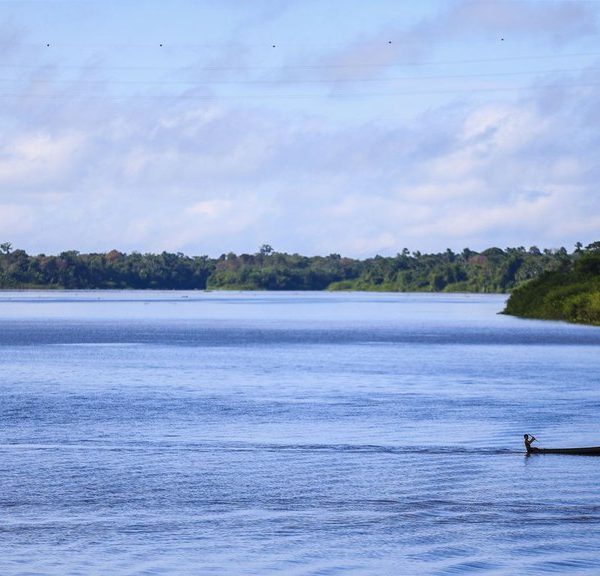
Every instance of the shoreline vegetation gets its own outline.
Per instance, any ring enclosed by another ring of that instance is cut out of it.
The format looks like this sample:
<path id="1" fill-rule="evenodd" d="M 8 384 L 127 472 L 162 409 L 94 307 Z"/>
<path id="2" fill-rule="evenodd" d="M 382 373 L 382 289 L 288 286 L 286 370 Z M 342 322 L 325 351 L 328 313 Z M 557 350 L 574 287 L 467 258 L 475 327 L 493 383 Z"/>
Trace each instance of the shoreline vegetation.
<path id="1" fill-rule="evenodd" d="M 571 264 L 552 271 L 546 271 L 537 278 L 518 287 L 512 292 L 503 313 L 530 319 L 556 320 L 600 326 L 600 242 L 591 243 Z"/>
<path id="2" fill-rule="evenodd" d="M 129 254 L 114 250 L 104 253 L 83 253 L 73 250 L 54 255 L 30 255 L 6 242 L 0 245 L 0 288 L 101 289 L 318 290 L 432 292 L 508 293 L 532 280 L 548 278 L 547 274 L 581 273 L 587 256 L 600 253 L 600 243 L 594 243 L 584 249 L 580 243 L 571 254 L 565 248 L 541 250 L 535 246 L 500 249 L 495 247 L 478 252 L 466 248 L 457 254 L 449 249 L 443 252 L 428 254 L 405 249 L 393 257 L 376 256 L 362 260 L 331 254 L 327 256 L 308 256 L 278 252 L 268 245 L 264 245 L 254 254 L 226 253 L 217 258 L 165 252 L 158 254 L 133 252 Z"/>

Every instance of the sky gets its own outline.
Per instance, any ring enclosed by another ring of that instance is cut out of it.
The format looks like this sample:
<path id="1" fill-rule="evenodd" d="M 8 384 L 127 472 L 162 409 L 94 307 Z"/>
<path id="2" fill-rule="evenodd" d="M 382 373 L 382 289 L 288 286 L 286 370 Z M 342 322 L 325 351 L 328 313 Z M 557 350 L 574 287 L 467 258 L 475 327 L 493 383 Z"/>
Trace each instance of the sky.
<path id="1" fill-rule="evenodd" d="M 132 251 L 218 256 L 229 251 L 254 253 L 265 243 L 282 252 L 360 257 L 395 254 L 406 248 L 423 252 L 517 246 L 551 248 L 600 241 L 600 1 L 555 0 L 295 0 L 0 0 L 0 240 L 33 253 Z"/>

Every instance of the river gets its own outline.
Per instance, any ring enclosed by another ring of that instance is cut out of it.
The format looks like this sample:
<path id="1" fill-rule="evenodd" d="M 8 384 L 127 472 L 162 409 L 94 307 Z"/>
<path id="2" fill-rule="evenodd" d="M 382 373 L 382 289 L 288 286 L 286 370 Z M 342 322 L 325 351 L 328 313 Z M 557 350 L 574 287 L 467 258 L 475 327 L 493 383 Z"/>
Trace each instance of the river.
<path id="1" fill-rule="evenodd" d="M 498 295 L 314 293 L 75 291 L 0 292 L 0 573 L 4 575 L 271 574 L 310 575 L 599 573 L 600 503 L 600 457 L 523 455 L 522 434 L 533 433 L 544 447 L 600 445 L 600 328 L 517 319 L 499 314 L 506 298 Z"/>

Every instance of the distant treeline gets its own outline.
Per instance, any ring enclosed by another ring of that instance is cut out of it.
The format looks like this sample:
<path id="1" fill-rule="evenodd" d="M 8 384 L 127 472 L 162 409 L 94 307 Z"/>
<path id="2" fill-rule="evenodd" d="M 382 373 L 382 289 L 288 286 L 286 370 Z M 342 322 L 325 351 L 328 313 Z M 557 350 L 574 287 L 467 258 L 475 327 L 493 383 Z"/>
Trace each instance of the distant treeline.
<path id="1" fill-rule="evenodd" d="M 572 264 L 551 272 L 546 272 L 531 282 L 515 289 L 508 300 L 505 313 L 528 318 L 560 320 L 578 323 L 600 325 L 600 242 L 595 242 L 587 247 Z"/>
<path id="2" fill-rule="evenodd" d="M 539 277 L 546 272 L 571 269 L 584 252 L 580 243 L 572 254 L 564 248 L 553 250 L 521 247 L 504 249 L 492 248 L 479 252 L 466 249 L 459 253 L 448 250 L 433 254 L 404 251 L 392 257 L 377 256 L 363 260 L 342 257 L 338 254 L 311 257 L 274 251 L 269 245 L 264 245 L 254 254 L 224 254 L 217 258 L 202 256 L 191 257 L 180 253 L 143 254 L 136 252 L 127 254 L 114 250 L 107 253 L 82 254 L 76 251 L 69 251 L 56 255 L 30 255 L 7 242 L 0 245 L 0 288 L 129 289 L 234 289 L 257 290 L 337 290 L 448 292 L 508 292 L 527 281 Z"/>

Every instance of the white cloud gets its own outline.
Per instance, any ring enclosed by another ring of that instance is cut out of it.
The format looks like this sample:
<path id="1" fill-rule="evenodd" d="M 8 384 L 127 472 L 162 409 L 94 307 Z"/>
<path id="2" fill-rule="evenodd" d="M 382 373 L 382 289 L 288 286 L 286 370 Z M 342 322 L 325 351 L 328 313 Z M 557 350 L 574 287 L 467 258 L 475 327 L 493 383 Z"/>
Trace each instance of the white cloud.
<path id="1" fill-rule="evenodd" d="M 230 200 L 213 199 L 211 200 L 204 200 L 196 203 L 186 209 L 187 213 L 193 216 L 197 216 L 203 219 L 213 220 L 229 216 L 233 208 L 233 204 Z"/>
<path id="2" fill-rule="evenodd" d="M 18 187 L 29 187 L 63 178 L 75 167 L 79 157 L 83 153 L 84 139 L 80 134 L 69 131 L 60 135 L 53 135 L 42 132 L 37 132 L 20 135 L 9 141 L 0 148 L 0 185 L 12 185 Z"/>
<path id="3" fill-rule="evenodd" d="M 31 234 L 34 224 L 34 215 L 32 209 L 24 205 L 13 203 L 0 203 L 0 231 L 7 237 L 12 235 L 17 236 Z"/>

